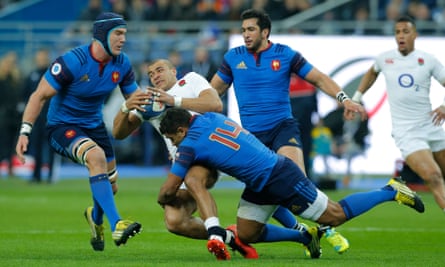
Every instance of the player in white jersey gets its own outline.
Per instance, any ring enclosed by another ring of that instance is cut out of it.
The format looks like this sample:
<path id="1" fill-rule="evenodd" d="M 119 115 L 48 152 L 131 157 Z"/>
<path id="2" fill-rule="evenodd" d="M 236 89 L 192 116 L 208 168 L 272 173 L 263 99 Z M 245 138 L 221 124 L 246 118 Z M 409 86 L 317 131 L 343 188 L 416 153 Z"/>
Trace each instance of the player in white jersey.
<path id="1" fill-rule="evenodd" d="M 395 23 L 395 38 L 399 49 L 382 53 L 376 59 L 373 65 L 362 78 L 358 88 L 354 95 L 353 100 L 359 102 L 362 96 L 374 83 L 380 73 L 384 73 L 392 122 L 392 135 L 396 144 L 408 166 L 422 178 L 429 187 L 434 196 L 436 202 L 441 209 L 445 211 L 445 189 L 443 172 L 445 172 L 445 133 L 442 127 L 445 117 L 445 102 L 433 110 L 430 99 L 430 86 L 432 77 L 445 87 L 445 68 L 433 55 L 415 49 L 415 40 L 417 36 L 416 26 L 414 20 L 407 16 L 402 16 Z"/>
<path id="2" fill-rule="evenodd" d="M 145 120 L 143 116 L 138 110 L 142 111 L 141 107 L 148 98 L 163 103 L 168 106 L 182 107 L 194 113 L 215 112 L 222 112 L 222 102 L 217 92 L 204 77 L 194 72 L 188 72 L 181 80 L 176 78 L 176 69 L 170 61 L 163 59 L 158 59 L 148 63 L 147 72 L 153 87 L 148 87 L 148 92 L 139 92 L 134 94 L 124 102 L 121 109 L 116 116 L 114 120 L 112 134 L 117 139 L 125 138 L 141 125 Z M 193 215 L 198 208 L 190 190 L 206 191 L 214 185 L 218 177 L 216 169 L 198 165 L 194 165 L 188 172 L 186 176 L 192 177 L 193 186 L 186 188 L 183 184 L 178 191 L 177 198 L 174 202 L 164 206 L 164 218 L 167 229 L 174 234 L 196 239 L 208 239 L 207 223 L 200 218 Z M 253 258 L 258 257 L 253 247 L 240 243 L 231 230 L 227 230 L 223 233 L 224 241 L 247 258 Z M 160 133 L 159 129 L 161 116 L 155 116 L 146 120 L 163 136 L 171 159 L 175 159 L 176 146 L 172 145 L 171 141 Z M 211 208 L 216 211 L 216 205 L 212 197 Z"/>

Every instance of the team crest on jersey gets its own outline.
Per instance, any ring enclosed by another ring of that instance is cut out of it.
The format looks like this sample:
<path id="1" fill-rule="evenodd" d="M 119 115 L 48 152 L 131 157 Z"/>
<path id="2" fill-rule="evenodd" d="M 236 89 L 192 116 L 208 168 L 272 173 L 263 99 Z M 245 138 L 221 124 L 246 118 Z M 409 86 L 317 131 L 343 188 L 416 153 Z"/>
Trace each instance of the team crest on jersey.
<path id="1" fill-rule="evenodd" d="M 418 63 L 420 66 L 424 65 L 424 59 L 422 58 L 418 58 Z"/>
<path id="2" fill-rule="evenodd" d="M 65 137 L 69 139 L 73 138 L 76 134 L 75 130 L 70 129 L 66 131 L 64 135 L 65 135 Z"/>
<path id="3" fill-rule="evenodd" d="M 247 67 L 244 61 L 241 61 L 236 67 L 236 69 L 247 69 Z"/>
<path id="4" fill-rule="evenodd" d="M 388 64 L 393 64 L 394 62 L 395 61 L 391 58 L 387 58 L 386 60 L 385 58 L 385 63 Z"/>
<path id="5" fill-rule="evenodd" d="M 112 73 L 112 81 L 115 83 L 117 83 L 119 79 L 120 75 L 120 73 L 116 71 Z"/>
<path id="6" fill-rule="evenodd" d="M 280 69 L 281 65 L 280 61 L 278 60 L 272 60 L 271 64 L 272 70 L 277 71 Z"/>
<path id="7" fill-rule="evenodd" d="M 178 85 L 182 87 L 182 86 L 186 85 L 186 81 L 183 79 L 179 81 L 178 84 Z"/>

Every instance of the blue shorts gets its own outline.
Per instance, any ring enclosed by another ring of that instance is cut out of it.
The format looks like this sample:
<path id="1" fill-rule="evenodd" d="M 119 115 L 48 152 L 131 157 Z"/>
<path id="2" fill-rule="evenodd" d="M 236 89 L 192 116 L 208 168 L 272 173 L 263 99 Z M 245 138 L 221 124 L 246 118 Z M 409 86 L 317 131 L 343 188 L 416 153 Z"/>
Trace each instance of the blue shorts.
<path id="1" fill-rule="evenodd" d="M 85 138 L 89 138 L 93 140 L 97 145 L 103 149 L 107 159 L 107 163 L 115 159 L 114 151 L 109 134 L 103 122 L 99 127 L 92 129 L 83 128 L 75 125 L 65 125 L 49 126 L 47 127 L 49 142 L 52 148 L 58 153 L 63 156 L 68 158 L 77 163 L 81 163 L 76 160 L 75 154 L 73 156 L 73 145 L 80 139 Z"/>
<path id="2" fill-rule="evenodd" d="M 310 181 L 293 161 L 281 155 L 272 172 L 269 180 L 260 192 L 255 192 L 246 188 L 243 192 L 241 198 L 249 202 L 259 205 L 280 205 L 286 207 L 295 214 L 299 214 L 305 211 L 310 205 L 316 201 L 318 192 L 316 186 Z"/>
<path id="3" fill-rule="evenodd" d="M 252 133 L 264 144 L 271 149 L 276 152 L 280 148 L 284 146 L 295 146 L 300 148 L 302 147 L 300 133 L 299 124 L 294 118 L 284 120 L 280 123 L 270 130 L 266 131 Z"/>

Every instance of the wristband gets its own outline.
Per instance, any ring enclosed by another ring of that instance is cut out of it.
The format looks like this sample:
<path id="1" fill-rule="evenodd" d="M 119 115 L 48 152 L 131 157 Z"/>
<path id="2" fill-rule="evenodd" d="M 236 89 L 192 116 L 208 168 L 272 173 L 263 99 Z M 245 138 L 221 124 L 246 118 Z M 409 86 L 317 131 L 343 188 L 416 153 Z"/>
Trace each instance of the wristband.
<path id="1" fill-rule="evenodd" d="M 343 91 L 341 91 L 336 94 L 336 99 L 337 99 L 339 103 L 343 103 L 344 101 L 349 99 L 348 95 Z"/>
<path id="2" fill-rule="evenodd" d="M 180 107 L 182 103 L 182 97 L 178 96 L 174 96 L 174 107 Z"/>
<path id="3" fill-rule="evenodd" d="M 129 112 L 129 110 L 126 105 L 126 101 L 125 100 L 122 104 L 120 109 L 122 113 L 128 114 Z"/>
<path id="4" fill-rule="evenodd" d="M 32 129 L 32 124 L 27 122 L 22 122 L 20 130 L 20 135 L 24 135 L 29 137 L 31 133 Z"/>
<path id="5" fill-rule="evenodd" d="M 354 102 L 360 103 L 361 101 L 361 100 L 363 93 L 359 92 L 361 91 L 356 91 L 353 96 L 352 99 Z"/>

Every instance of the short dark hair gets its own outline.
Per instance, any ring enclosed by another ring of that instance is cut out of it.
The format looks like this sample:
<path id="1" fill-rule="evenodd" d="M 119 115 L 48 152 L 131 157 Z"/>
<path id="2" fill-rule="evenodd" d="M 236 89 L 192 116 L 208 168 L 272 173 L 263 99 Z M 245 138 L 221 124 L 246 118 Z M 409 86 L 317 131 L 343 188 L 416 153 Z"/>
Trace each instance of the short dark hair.
<path id="1" fill-rule="evenodd" d="M 265 29 L 269 29 L 269 35 L 271 31 L 271 20 L 269 16 L 266 12 L 260 10 L 252 9 L 248 9 L 244 11 L 243 11 L 241 15 L 241 20 L 247 20 L 245 19 L 255 18 L 257 19 L 257 23 L 260 29 L 261 30 Z"/>
<path id="2" fill-rule="evenodd" d="M 167 109 L 162 117 L 159 130 L 160 130 L 161 134 L 175 134 L 177 131 L 178 127 L 189 127 L 191 118 L 192 116 L 190 112 L 185 109 L 181 108 L 172 107 L 172 108 Z"/>
<path id="3" fill-rule="evenodd" d="M 399 17 L 398 17 L 395 22 L 395 23 L 404 22 L 408 22 L 412 24 L 414 28 L 416 28 L 416 24 L 414 19 L 411 16 L 407 15 L 403 15 Z"/>

